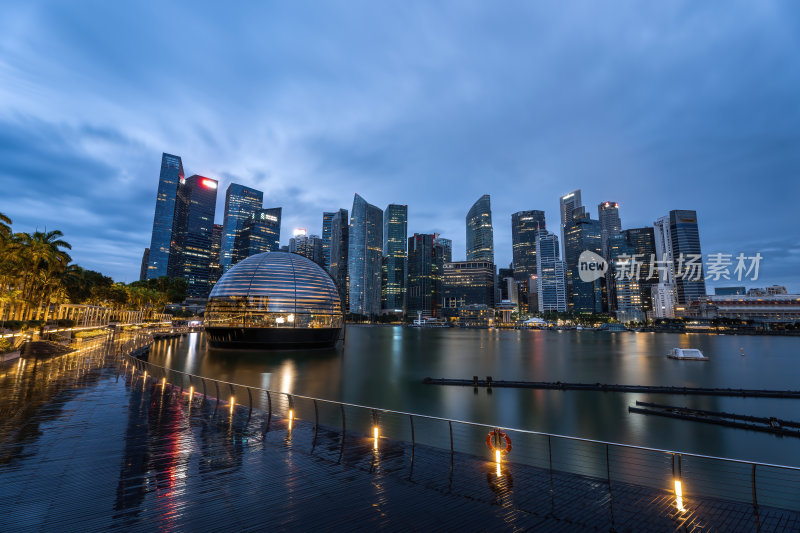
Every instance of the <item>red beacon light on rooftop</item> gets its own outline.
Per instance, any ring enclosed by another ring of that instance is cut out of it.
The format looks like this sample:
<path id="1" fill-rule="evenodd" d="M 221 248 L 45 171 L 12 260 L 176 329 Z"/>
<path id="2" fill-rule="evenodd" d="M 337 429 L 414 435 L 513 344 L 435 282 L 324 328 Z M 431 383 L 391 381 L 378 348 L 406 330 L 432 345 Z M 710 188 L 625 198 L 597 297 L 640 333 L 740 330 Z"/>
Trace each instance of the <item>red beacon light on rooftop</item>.
<path id="1" fill-rule="evenodd" d="M 202 185 L 208 188 L 216 189 L 217 187 L 217 182 L 211 179 L 205 178 L 204 177 L 201 181 Z"/>

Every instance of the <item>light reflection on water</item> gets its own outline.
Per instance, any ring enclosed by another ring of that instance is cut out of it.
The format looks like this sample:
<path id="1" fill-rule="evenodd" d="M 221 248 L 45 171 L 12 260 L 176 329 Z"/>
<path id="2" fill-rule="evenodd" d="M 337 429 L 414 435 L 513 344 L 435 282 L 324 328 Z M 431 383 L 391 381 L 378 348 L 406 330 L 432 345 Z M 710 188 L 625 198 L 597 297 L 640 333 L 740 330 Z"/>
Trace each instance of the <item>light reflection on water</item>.
<path id="1" fill-rule="evenodd" d="M 735 429 L 628 413 L 627 408 L 639 400 L 712 410 L 800 420 L 797 400 L 668 396 L 593 392 L 502 389 L 474 391 L 472 387 L 448 387 L 421 384 L 423 377 L 482 378 L 506 379 L 747 388 L 798 389 L 796 379 L 800 365 L 796 355 L 800 346 L 800 338 L 604 332 L 430 329 L 421 328 L 349 326 L 346 347 L 330 350 L 295 352 L 207 350 L 202 333 L 156 342 L 151 355 L 152 362 L 195 374 L 263 388 L 378 407 L 589 438 L 800 466 L 796 451 L 799 440 Z M 708 362 L 673 361 L 664 355 L 675 346 L 699 348 L 712 359 Z"/>

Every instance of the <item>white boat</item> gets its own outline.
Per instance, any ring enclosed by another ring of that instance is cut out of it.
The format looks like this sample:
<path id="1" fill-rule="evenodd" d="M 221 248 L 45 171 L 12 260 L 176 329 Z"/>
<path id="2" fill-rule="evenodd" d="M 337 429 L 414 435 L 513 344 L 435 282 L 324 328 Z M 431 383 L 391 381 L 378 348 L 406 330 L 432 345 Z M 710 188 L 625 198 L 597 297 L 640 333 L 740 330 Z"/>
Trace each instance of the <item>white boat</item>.
<path id="1" fill-rule="evenodd" d="M 706 361 L 710 359 L 702 353 L 699 349 L 691 349 L 673 348 L 667 355 L 668 358 L 682 360 Z"/>

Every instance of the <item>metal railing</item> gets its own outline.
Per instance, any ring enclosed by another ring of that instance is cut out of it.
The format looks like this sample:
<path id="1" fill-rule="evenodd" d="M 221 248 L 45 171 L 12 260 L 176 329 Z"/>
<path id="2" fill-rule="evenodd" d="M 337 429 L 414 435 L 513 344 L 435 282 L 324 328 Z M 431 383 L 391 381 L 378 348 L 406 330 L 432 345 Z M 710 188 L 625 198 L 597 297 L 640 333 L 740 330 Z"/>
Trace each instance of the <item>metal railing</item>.
<path id="1" fill-rule="evenodd" d="M 315 444 L 319 427 L 341 433 L 340 461 L 345 449 L 346 438 L 375 439 L 375 447 L 383 438 L 410 443 L 412 467 L 415 446 L 423 445 L 449 452 L 452 470 L 454 457 L 462 453 L 485 458 L 488 463 L 499 461 L 497 467 L 500 475 L 500 462 L 536 467 L 550 477 L 550 493 L 565 475 L 591 483 L 596 497 L 599 484 L 613 524 L 615 494 L 617 490 L 642 488 L 669 498 L 673 508 L 680 512 L 703 498 L 736 502 L 750 509 L 759 523 L 759 512 L 763 507 L 800 512 L 800 467 L 787 466 L 610 442 L 515 428 L 501 428 L 473 422 L 373 407 L 248 386 L 179 371 L 139 359 L 149 349 L 150 337 L 140 336 L 117 346 L 122 368 L 138 379 L 142 376 L 180 389 L 180 393 L 212 402 L 215 413 L 233 413 L 235 408 L 248 409 L 248 421 L 254 409 L 266 413 L 264 433 L 278 420 L 289 423 L 303 421 L 313 424 Z M 500 430 L 510 437 L 513 447 L 508 455 L 499 457 L 487 448 L 487 432 Z"/>

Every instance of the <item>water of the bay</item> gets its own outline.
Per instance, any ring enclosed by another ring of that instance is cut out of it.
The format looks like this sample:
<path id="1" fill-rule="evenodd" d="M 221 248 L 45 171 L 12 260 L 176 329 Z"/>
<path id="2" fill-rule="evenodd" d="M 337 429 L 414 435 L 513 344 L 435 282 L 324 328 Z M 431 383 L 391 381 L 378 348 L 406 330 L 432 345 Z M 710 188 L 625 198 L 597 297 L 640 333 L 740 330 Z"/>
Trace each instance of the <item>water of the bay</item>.
<path id="1" fill-rule="evenodd" d="M 783 337 L 619 332 L 427 329 L 392 326 L 348 326 L 344 346 L 333 350 L 293 352 L 208 350 L 202 333 L 156 342 L 149 361 L 193 374 L 273 390 L 376 407 L 593 439 L 764 462 L 800 466 L 800 439 L 627 412 L 636 400 L 800 421 L 800 400 L 538 390 L 495 388 L 491 394 L 482 388 L 423 385 L 424 377 L 468 378 L 490 376 L 494 379 L 800 390 L 800 338 Z M 672 347 L 699 348 L 711 359 L 707 362 L 677 361 L 664 357 Z"/>

